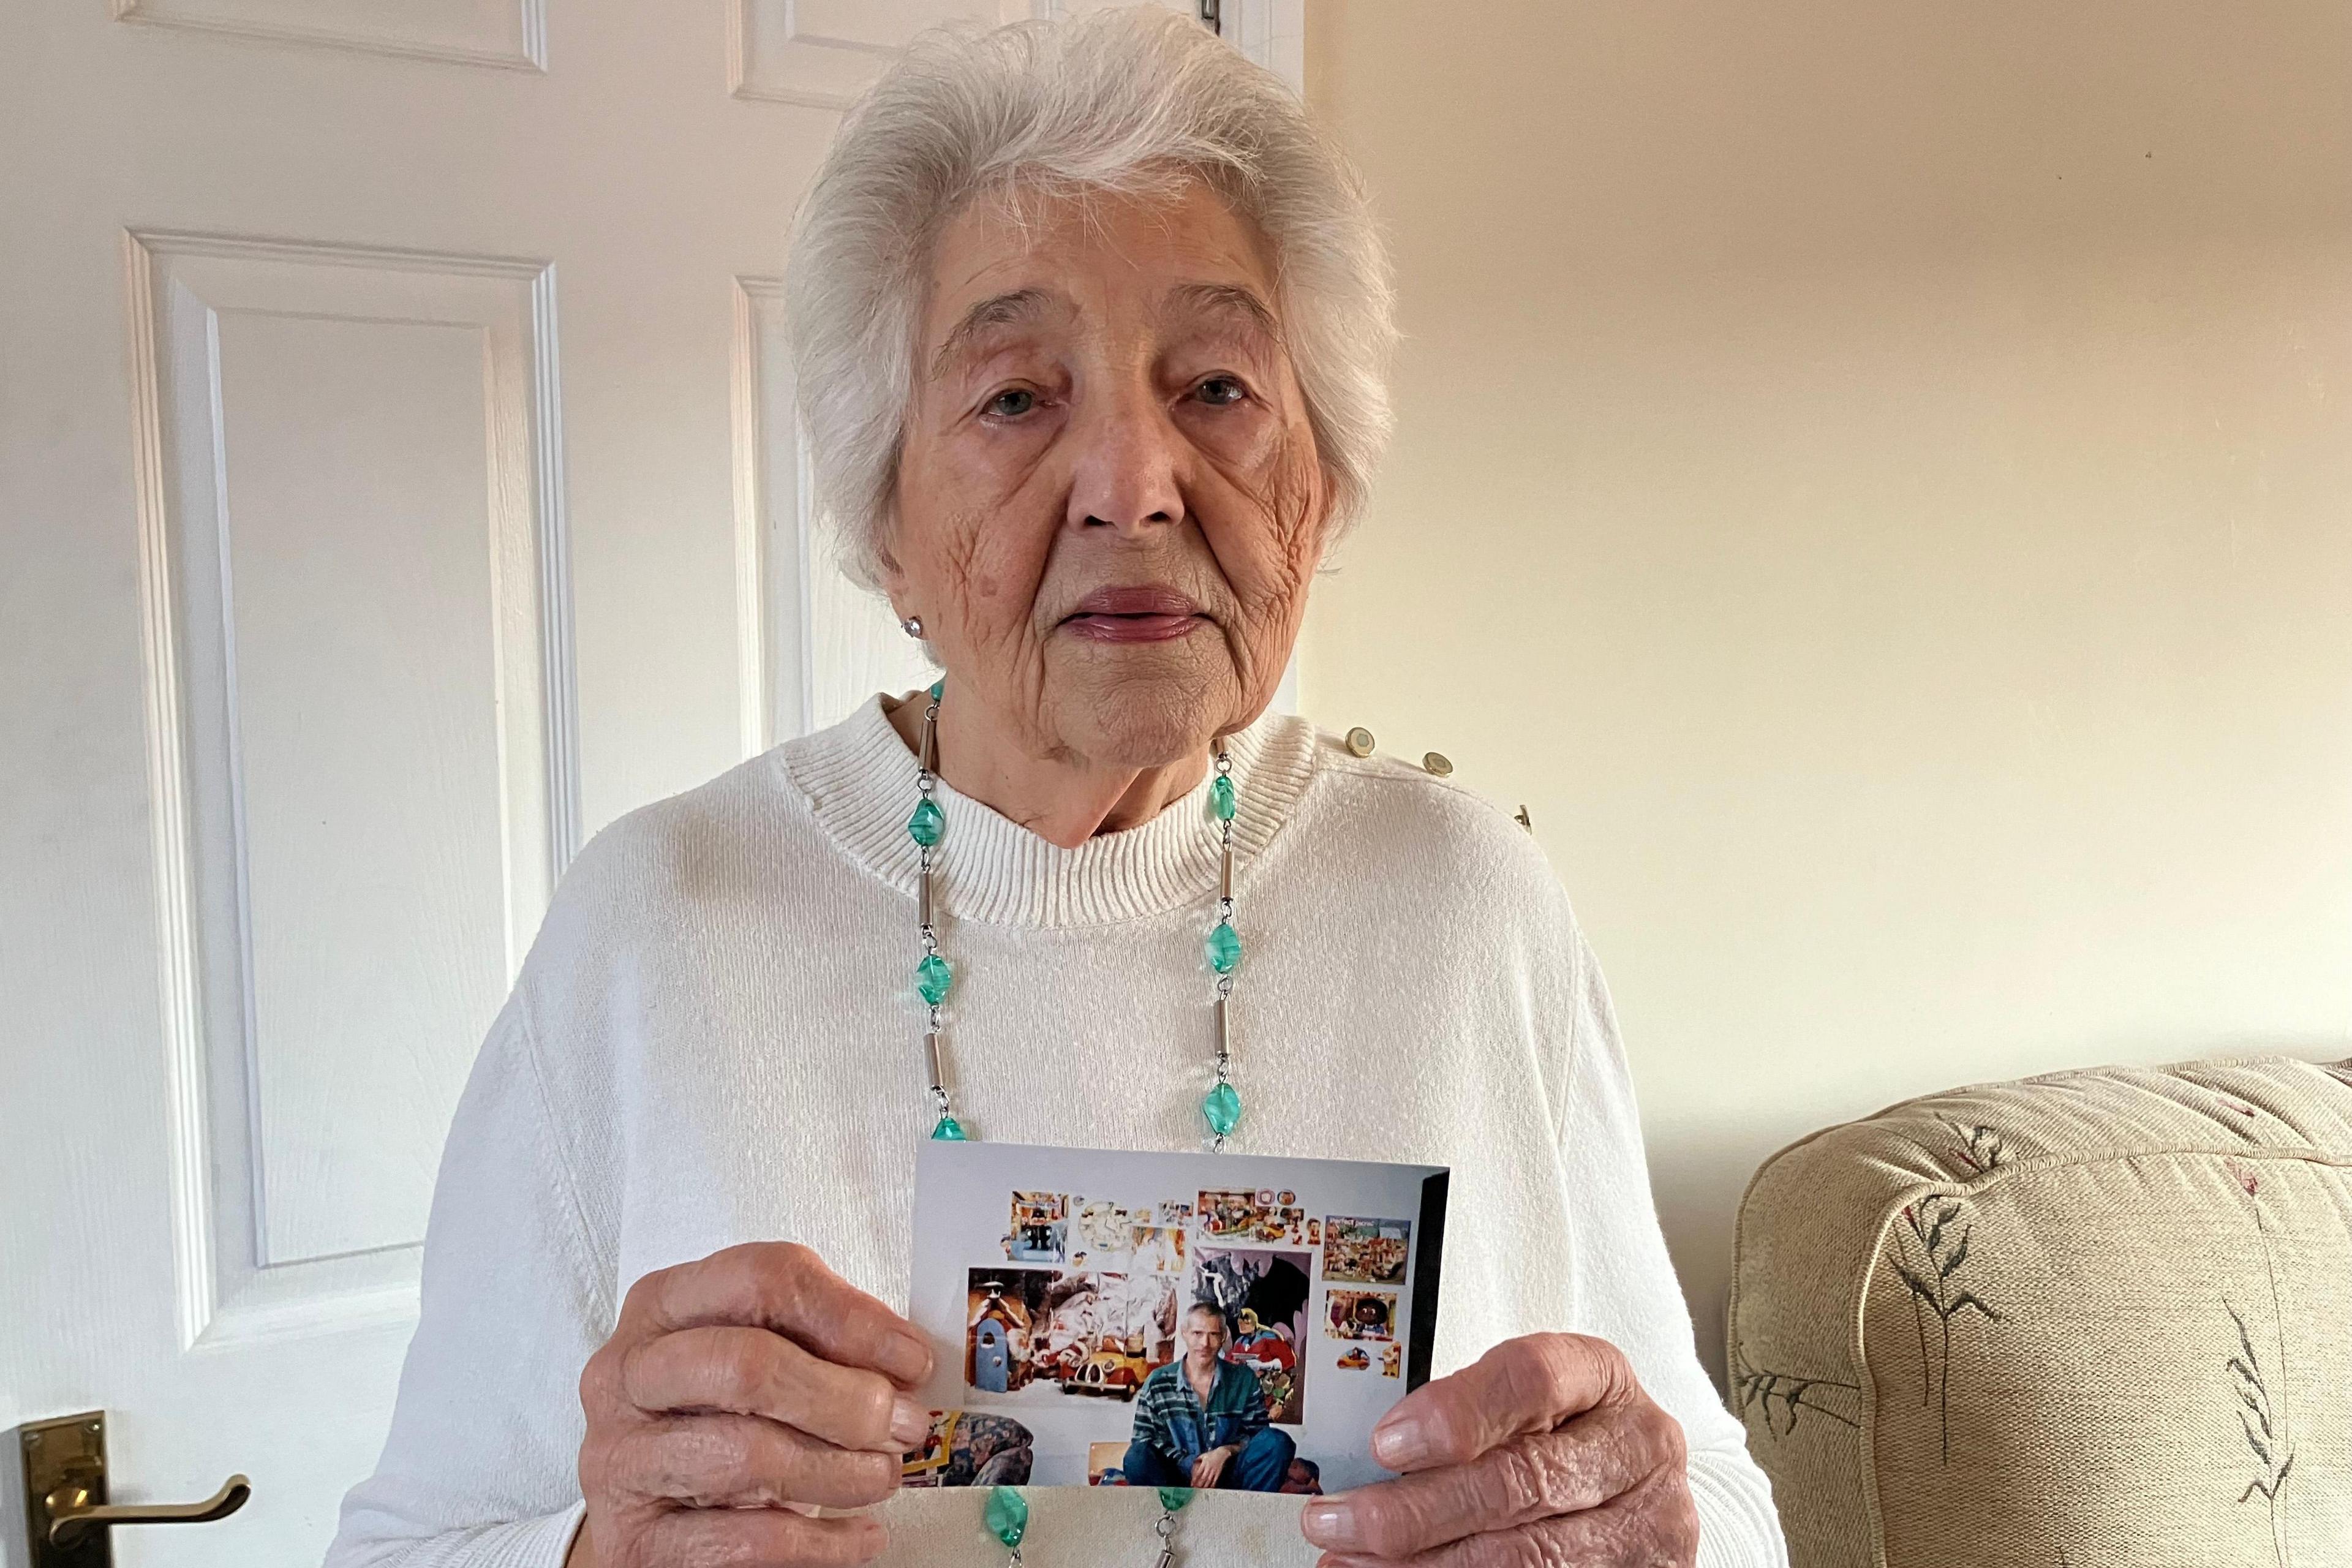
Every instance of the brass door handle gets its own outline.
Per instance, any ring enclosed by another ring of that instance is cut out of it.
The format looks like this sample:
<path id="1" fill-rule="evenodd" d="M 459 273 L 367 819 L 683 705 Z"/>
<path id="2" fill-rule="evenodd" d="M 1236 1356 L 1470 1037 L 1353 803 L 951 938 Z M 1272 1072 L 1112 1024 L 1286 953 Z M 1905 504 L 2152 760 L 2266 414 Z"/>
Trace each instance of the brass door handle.
<path id="1" fill-rule="evenodd" d="M 233 1475 L 211 1499 L 194 1503 L 120 1505 L 110 1500 L 104 1411 L 90 1411 L 76 1415 L 29 1423 L 18 1428 L 24 1518 L 22 1559 L 0 1542 L 0 1561 L 23 1562 L 25 1568 L 113 1568 L 112 1530 L 119 1525 L 211 1522 L 238 1511 L 249 1499 L 252 1489 L 247 1475 Z"/>
<path id="2" fill-rule="evenodd" d="M 82 1531 L 127 1524 L 212 1522 L 237 1511 L 250 1497 L 250 1483 L 245 1475 L 232 1475 L 211 1499 L 194 1504 L 131 1505 L 94 1504 L 88 1488 L 68 1483 L 51 1491 L 44 1500 L 49 1515 L 48 1540 L 52 1545 L 65 1546 Z"/>

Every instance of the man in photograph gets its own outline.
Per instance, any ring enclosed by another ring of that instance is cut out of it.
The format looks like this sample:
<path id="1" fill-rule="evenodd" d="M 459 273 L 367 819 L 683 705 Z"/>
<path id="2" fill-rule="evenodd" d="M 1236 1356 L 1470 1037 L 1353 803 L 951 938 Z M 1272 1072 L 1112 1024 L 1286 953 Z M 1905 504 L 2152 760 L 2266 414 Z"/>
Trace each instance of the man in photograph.
<path id="1" fill-rule="evenodd" d="M 1292 1437 L 1271 1426 L 1262 1384 L 1252 1367 L 1222 1357 L 1228 1332 L 1222 1310 L 1209 1302 L 1196 1302 L 1185 1312 L 1181 1328 L 1185 1354 L 1149 1373 L 1138 1397 L 1131 1440 L 1120 1469 L 1127 1484 L 1232 1489 L 1267 1492 L 1281 1491 L 1296 1451 Z"/>

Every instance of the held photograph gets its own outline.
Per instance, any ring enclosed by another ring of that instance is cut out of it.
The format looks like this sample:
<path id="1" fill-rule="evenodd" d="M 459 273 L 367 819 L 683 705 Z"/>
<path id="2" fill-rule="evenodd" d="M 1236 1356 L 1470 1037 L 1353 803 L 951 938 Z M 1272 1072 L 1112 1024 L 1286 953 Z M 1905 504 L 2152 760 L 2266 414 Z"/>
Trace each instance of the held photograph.
<path id="1" fill-rule="evenodd" d="M 1299 1495 L 1342 1489 L 1388 1476 L 1369 1456 L 1369 1431 L 1383 1412 L 1429 1376 L 1449 1177 L 1442 1167 L 1211 1154 L 1118 1152 L 940 1141 L 921 1151 L 918 1169 L 910 1316 L 943 1351 L 923 1398 L 932 1418 L 924 1447 L 905 1458 L 904 1486 L 1182 1486 Z M 1339 1321 L 1386 1342 L 1384 1363 L 1332 1337 Z M 1326 1279 L 1371 1278 L 1392 1287 L 1378 1292 L 1327 1286 Z M 1326 1249 L 1340 1237 L 1337 1268 Z"/>

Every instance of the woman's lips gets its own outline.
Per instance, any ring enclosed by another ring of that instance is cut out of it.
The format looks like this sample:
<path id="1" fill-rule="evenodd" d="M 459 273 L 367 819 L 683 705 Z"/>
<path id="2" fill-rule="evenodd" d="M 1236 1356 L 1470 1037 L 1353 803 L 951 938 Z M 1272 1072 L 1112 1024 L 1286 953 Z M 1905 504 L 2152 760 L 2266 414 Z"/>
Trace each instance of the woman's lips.
<path id="1" fill-rule="evenodd" d="M 1108 643 L 1156 642 L 1183 637 L 1208 623 L 1191 598 L 1169 587 L 1146 586 L 1099 590 L 1080 601 L 1074 613 L 1063 621 L 1063 626 L 1089 640 Z"/>
<path id="2" fill-rule="evenodd" d="M 1181 637 L 1207 624 L 1200 616 L 1150 615 L 1146 616 L 1076 616 L 1064 622 L 1065 627 L 1087 639 L 1109 643 L 1129 643 L 1168 640 Z"/>

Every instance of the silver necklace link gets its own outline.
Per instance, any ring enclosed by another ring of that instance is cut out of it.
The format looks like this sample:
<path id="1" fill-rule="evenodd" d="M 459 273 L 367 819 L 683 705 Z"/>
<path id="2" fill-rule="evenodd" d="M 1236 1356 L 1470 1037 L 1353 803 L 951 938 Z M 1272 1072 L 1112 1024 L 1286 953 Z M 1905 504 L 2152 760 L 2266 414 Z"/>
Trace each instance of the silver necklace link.
<path id="1" fill-rule="evenodd" d="M 927 1020 L 923 1038 L 926 1075 L 935 1125 L 954 1123 L 953 1104 L 944 1068 L 944 1016 L 941 1003 L 927 1003 Z M 1215 975 L 1213 1010 L 1216 1087 L 1231 1087 L 1233 1057 L 1229 1001 L 1234 987 L 1234 973 L 1229 970 Z M 940 949 L 934 921 L 935 847 L 918 840 L 919 865 L 918 880 L 919 939 L 924 958 L 939 956 Z M 943 686 L 936 686 L 928 692 L 919 746 L 917 787 L 921 801 L 931 802 L 938 782 L 936 730 Z M 1218 816 L 1220 859 L 1216 925 L 1230 925 L 1236 908 L 1234 894 L 1234 816 Z M 1223 736 L 1214 741 L 1213 767 L 1217 779 L 1230 781 L 1233 766 Z M 1228 1135 L 1213 1131 L 1214 1151 L 1226 1151 Z"/>
<path id="2" fill-rule="evenodd" d="M 1214 1017 L 1217 1085 L 1229 1086 L 1232 1054 L 1228 1005 L 1235 977 L 1230 971 L 1217 974 L 1215 984 Z M 1233 895 L 1233 816 L 1219 818 L 1221 853 L 1218 905 L 1218 924 L 1230 923 L 1235 909 Z M 1215 774 L 1222 779 L 1230 778 L 1232 764 L 1221 738 L 1217 743 L 1214 760 Z M 1221 1153 L 1226 1149 L 1227 1138 L 1223 1133 L 1214 1134 L 1214 1149 Z"/>
<path id="3" fill-rule="evenodd" d="M 929 1002 L 924 1042 L 929 1083 L 935 1123 L 952 1115 L 950 1093 L 945 1086 L 941 1054 L 942 1005 Z M 920 866 L 919 875 L 919 936 L 925 958 L 938 955 L 939 948 L 932 910 L 934 846 L 919 843 Z M 937 694 L 929 695 L 924 717 L 917 785 L 921 800 L 930 801 L 936 786 L 936 724 L 940 698 Z"/>
<path id="4" fill-rule="evenodd" d="M 1163 1505 L 1163 1512 L 1153 1527 L 1161 1543 L 1160 1552 L 1155 1563 L 1155 1568 L 1171 1568 L 1177 1560 L 1171 1539 L 1176 1521 L 1175 1512 Z"/>

